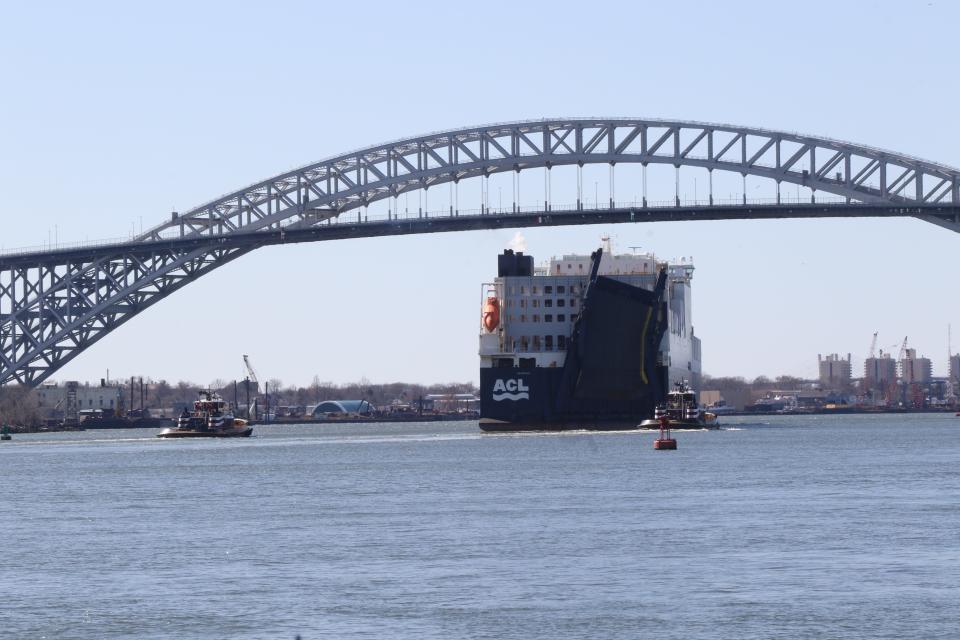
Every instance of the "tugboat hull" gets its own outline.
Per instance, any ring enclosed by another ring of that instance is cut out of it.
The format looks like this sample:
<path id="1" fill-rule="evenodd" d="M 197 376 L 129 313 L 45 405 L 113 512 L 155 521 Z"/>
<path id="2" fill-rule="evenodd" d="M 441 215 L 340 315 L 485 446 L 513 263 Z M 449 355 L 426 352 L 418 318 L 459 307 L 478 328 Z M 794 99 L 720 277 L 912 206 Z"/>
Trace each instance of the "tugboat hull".
<path id="1" fill-rule="evenodd" d="M 165 429 L 160 433 L 156 435 L 160 438 L 201 438 L 199 437 L 213 438 L 249 437 L 252 433 L 253 427 L 247 427 L 245 428 L 222 430 L 210 430 L 206 431 L 172 428 Z"/>
<path id="2" fill-rule="evenodd" d="M 719 429 L 719 425 L 714 421 L 681 420 L 669 419 L 666 427 L 672 430 L 686 430 Z M 660 420 L 656 419 L 646 419 L 639 424 L 637 428 L 654 430 L 660 428 Z"/>

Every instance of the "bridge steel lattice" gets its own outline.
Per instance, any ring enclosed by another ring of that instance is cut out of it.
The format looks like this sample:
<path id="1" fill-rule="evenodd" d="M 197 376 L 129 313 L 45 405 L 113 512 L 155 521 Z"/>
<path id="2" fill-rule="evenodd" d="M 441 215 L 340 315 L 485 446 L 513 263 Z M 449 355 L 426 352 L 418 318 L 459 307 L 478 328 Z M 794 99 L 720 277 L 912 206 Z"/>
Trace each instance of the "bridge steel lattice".
<path id="1" fill-rule="evenodd" d="M 277 243 L 490 228 L 676 220 L 881 216 L 911 216 L 960 232 L 960 171 L 952 167 L 880 149 L 802 134 L 708 123 L 639 119 L 599 118 L 517 122 L 440 132 L 354 151 L 272 177 L 178 215 L 125 242 L 0 255 L 0 384 L 11 382 L 36 385 L 122 323 L 202 275 L 258 247 Z M 552 205 L 548 192 L 541 207 L 496 209 L 489 206 L 487 179 L 495 174 L 567 165 L 606 164 L 612 167 L 622 163 L 657 164 L 677 167 L 694 167 L 708 170 L 711 184 L 708 200 L 690 205 L 679 200 L 657 207 L 646 201 L 624 207 L 611 199 L 607 207 L 584 207 L 580 169 L 576 204 L 561 210 Z M 398 195 L 473 178 L 483 180 L 483 201 L 478 212 L 465 213 L 452 206 L 441 216 L 418 210 L 415 218 L 399 213 Z M 764 178 L 777 182 L 777 200 L 763 206 L 746 201 L 723 205 L 713 200 L 712 179 L 714 170 Z M 812 191 L 810 203 L 784 203 L 779 196 L 781 183 L 801 185 Z M 393 198 L 385 218 L 371 219 L 365 214 L 368 204 Z M 833 203 L 816 202 L 818 192 L 840 200 Z"/>

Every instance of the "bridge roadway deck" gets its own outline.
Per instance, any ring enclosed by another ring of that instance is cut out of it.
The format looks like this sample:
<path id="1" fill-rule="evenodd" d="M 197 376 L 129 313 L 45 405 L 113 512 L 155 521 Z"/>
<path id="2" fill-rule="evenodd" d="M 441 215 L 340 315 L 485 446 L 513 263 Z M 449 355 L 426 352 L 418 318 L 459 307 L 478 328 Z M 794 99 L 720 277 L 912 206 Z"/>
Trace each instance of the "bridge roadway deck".
<path id="1" fill-rule="evenodd" d="M 343 213 L 339 219 L 309 227 L 293 229 L 276 229 L 213 235 L 197 235 L 160 240 L 123 242 L 0 255 L 0 270 L 31 265 L 93 260 L 119 254 L 148 254 L 160 249 L 186 250 L 205 247 L 239 248 L 252 249 L 261 246 L 343 239 L 508 228 L 525 228 L 575 225 L 710 220 L 753 220 L 872 217 L 886 218 L 913 217 L 939 220 L 947 224 L 960 224 L 960 205 L 905 205 L 847 203 L 801 204 L 794 203 L 787 205 L 764 204 L 660 207 L 629 207 L 529 212 L 494 212 L 483 214 L 407 217 L 350 222 L 346 220 L 353 212 Z"/>

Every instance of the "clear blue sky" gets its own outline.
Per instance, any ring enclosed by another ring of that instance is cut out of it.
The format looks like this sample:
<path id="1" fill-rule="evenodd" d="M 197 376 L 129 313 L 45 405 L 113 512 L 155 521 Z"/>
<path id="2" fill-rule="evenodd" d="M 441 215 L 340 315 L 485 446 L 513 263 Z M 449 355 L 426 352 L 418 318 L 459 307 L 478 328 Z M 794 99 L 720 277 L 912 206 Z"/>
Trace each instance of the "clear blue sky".
<path id="1" fill-rule="evenodd" d="M 47 242 L 119 237 L 251 182 L 345 150 L 428 131 L 499 121 L 554 116 L 620 115 L 702 120 L 799 131 L 860 142 L 960 166 L 956 81 L 958 5 L 946 2 L 691 2 L 595 3 L 186 3 L 5 3 L 0 62 L 4 89 L 0 101 L 0 243 L 5 249 Z M 201 382 L 242 375 L 242 353 L 250 354 L 262 377 L 304 384 L 312 381 L 476 381 L 480 283 L 495 276 L 496 257 L 516 232 L 502 231 L 363 240 L 261 249 L 191 285 L 115 331 L 55 375 L 60 380 L 136 375 Z M 538 260 L 562 253 L 592 251 L 607 232 L 620 248 L 639 245 L 664 257 L 694 256 L 694 327 L 703 340 L 704 370 L 712 375 L 816 375 L 816 353 L 853 352 L 857 372 L 876 330 L 885 349 L 909 335 L 911 344 L 933 359 L 935 374 L 945 373 L 947 323 L 953 323 L 960 344 L 960 300 L 954 287 L 960 236 L 919 221 L 836 220 L 665 224 L 524 231 L 529 250 Z M 616 180 L 619 200 L 641 188 L 626 172 Z M 650 185 L 669 196 L 672 181 Z M 747 187 L 759 195 L 772 187 L 758 183 Z M 596 176 L 604 199 L 606 173 Z"/>

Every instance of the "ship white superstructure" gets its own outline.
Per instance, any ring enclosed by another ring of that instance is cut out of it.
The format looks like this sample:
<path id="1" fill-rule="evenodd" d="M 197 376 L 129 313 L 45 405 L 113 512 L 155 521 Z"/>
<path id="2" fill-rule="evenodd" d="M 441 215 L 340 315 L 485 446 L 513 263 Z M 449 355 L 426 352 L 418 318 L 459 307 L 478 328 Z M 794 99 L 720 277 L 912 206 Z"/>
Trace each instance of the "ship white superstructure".
<path id="1" fill-rule="evenodd" d="M 501 261 L 501 275 L 481 288 L 485 316 L 489 311 L 490 299 L 495 300 L 499 322 L 491 329 L 488 322 L 481 322 L 479 353 L 482 368 L 497 367 L 562 367 L 566 357 L 567 346 L 590 278 L 591 256 L 578 254 L 555 257 L 534 268 L 531 257 L 507 251 L 501 258 L 516 266 L 504 269 Z M 661 267 L 667 270 L 666 304 L 668 328 L 660 342 L 658 363 L 668 368 L 668 387 L 685 379 L 696 391 L 700 389 L 701 369 L 700 339 L 695 336 L 692 320 L 691 282 L 694 270 L 692 258 L 665 262 L 652 253 L 611 254 L 607 245 L 601 257 L 598 274 L 653 291 Z"/>

